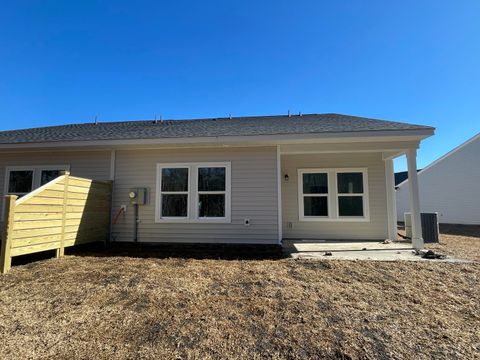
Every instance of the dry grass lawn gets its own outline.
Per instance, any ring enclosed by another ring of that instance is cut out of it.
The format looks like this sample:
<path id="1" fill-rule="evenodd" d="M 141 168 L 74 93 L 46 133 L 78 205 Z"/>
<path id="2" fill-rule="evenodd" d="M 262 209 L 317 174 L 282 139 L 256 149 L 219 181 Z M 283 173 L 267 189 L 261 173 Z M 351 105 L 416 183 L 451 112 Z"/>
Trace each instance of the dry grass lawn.
<path id="1" fill-rule="evenodd" d="M 454 257 L 476 261 L 480 261 L 480 226 L 445 225 L 440 226 L 441 235 L 440 244 L 428 244 L 428 248 L 441 253 Z"/>
<path id="2" fill-rule="evenodd" d="M 14 267 L 10 273 L 0 277 L 0 359 L 55 358 L 84 359 L 122 359 L 126 358 L 185 359 L 285 358 L 289 359 L 320 358 L 359 359 L 478 358 L 480 353 L 480 263 L 456 264 L 432 262 L 416 263 L 267 260 L 226 260 L 171 258 L 140 258 L 121 256 L 117 253 L 110 256 L 68 256 L 59 260 L 51 259 Z M 436 245 L 441 251 L 455 253 L 455 243 L 461 242 L 461 249 L 478 260 L 480 237 L 474 236 L 443 235 L 444 245 Z"/>

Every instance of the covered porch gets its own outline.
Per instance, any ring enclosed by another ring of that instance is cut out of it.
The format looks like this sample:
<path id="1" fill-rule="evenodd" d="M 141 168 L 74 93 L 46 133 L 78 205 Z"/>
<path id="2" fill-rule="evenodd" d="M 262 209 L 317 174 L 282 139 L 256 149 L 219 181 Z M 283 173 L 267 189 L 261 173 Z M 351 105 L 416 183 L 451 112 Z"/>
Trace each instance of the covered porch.
<path id="1" fill-rule="evenodd" d="M 404 251 L 419 250 L 424 246 L 421 228 L 416 158 L 420 140 L 391 139 L 387 141 L 383 139 L 361 138 L 315 144 L 285 144 L 277 146 L 279 215 L 279 238 L 286 247 L 296 246 L 300 252 L 322 252 L 331 251 L 332 247 L 343 251 L 343 244 L 349 247 L 348 251 L 360 251 L 364 248 L 372 248 L 376 250 Z M 393 159 L 404 155 L 407 159 L 408 165 L 410 193 L 410 208 L 412 215 L 412 243 L 397 243 L 397 222 Z M 387 238 L 391 243 L 379 244 Z"/>

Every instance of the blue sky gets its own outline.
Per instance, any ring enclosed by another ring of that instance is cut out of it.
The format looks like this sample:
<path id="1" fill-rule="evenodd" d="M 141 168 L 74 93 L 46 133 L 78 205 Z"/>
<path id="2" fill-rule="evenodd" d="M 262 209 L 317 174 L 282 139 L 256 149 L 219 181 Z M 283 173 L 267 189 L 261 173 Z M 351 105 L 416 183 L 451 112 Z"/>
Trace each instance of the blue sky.
<path id="1" fill-rule="evenodd" d="M 419 166 L 422 167 L 480 131 L 480 4 L 479 0 L 463 1 L 245 1 L 63 1 L 24 1 L 2 2 L 0 14 L 0 130 L 92 121 L 97 114 L 100 121 L 148 119 L 161 115 L 165 118 L 213 117 L 233 115 L 285 114 L 289 109 L 293 112 L 314 113 L 333 112 L 433 125 L 438 135 L 424 142 L 419 153 Z M 406 168 L 403 160 L 396 162 L 397 171 Z"/>

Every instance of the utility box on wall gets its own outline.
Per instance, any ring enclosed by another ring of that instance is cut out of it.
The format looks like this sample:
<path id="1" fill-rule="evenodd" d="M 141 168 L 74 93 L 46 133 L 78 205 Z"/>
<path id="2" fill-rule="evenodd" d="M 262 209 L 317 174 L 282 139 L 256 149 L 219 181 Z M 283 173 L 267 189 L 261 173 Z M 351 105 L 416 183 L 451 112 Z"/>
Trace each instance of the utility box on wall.
<path id="1" fill-rule="evenodd" d="M 140 188 L 135 188 L 131 189 L 129 193 L 130 203 L 133 205 L 145 205 L 147 202 L 147 188 L 142 188 L 138 187 Z"/>

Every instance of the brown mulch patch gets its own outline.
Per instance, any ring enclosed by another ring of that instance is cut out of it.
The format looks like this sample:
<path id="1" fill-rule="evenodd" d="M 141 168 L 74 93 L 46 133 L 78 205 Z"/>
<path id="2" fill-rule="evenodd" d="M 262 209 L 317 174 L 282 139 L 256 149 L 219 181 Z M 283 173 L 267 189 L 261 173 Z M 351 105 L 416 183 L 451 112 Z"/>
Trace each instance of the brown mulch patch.
<path id="1" fill-rule="evenodd" d="M 352 359 L 475 358 L 480 352 L 480 264 L 417 263 L 270 260 L 224 260 L 172 258 L 145 258 L 122 256 L 76 256 L 41 261 L 14 267 L 10 273 L 0 277 L 0 359 L 50 358 L 93 359 L 153 358 L 158 359 L 198 358 L 202 359 L 269 358 L 301 359 L 308 358 Z"/>

